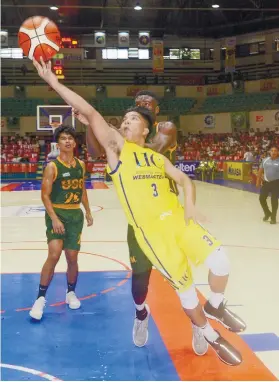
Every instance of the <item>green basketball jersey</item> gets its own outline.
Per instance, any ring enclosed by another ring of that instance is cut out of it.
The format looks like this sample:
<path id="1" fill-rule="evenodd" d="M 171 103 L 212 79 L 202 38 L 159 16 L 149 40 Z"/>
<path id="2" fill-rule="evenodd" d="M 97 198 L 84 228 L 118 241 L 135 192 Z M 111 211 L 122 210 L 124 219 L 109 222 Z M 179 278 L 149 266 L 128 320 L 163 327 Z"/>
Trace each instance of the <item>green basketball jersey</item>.
<path id="1" fill-rule="evenodd" d="M 64 163 L 59 157 L 55 160 L 51 162 L 54 163 L 56 170 L 56 176 L 53 184 L 52 191 L 50 197 L 53 207 L 65 209 L 72 209 L 79 208 L 82 199 L 85 170 L 81 161 L 74 157 L 75 162 L 75 166 L 70 166 Z"/>

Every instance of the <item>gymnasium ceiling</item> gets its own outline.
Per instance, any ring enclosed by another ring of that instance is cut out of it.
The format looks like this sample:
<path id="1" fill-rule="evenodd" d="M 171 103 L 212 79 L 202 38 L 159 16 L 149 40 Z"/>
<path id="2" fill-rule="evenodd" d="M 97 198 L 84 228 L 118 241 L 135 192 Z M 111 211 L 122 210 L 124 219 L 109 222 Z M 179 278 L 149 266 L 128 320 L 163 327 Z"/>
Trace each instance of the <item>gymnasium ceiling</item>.
<path id="1" fill-rule="evenodd" d="M 279 22 L 279 0 L 140 0 L 139 2 L 143 9 L 139 12 L 133 9 L 137 1 L 133 0 L 2 0 L 2 29 L 8 29 L 10 33 L 16 33 L 21 23 L 30 16 L 39 15 L 47 16 L 58 24 L 62 34 L 74 36 L 91 33 L 96 29 L 103 29 L 110 33 L 116 33 L 119 29 L 130 30 L 130 34 L 135 33 L 140 29 L 150 30 L 153 37 L 161 37 L 165 34 L 192 37 L 214 37 L 231 36 L 243 33 L 248 33 L 268 29 L 278 28 Z M 54 11 L 49 9 L 50 5 L 56 5 L 60 10 Z M 220 9 L 214 9 L 210 6 L 215 3 L 220 5 Z"/>

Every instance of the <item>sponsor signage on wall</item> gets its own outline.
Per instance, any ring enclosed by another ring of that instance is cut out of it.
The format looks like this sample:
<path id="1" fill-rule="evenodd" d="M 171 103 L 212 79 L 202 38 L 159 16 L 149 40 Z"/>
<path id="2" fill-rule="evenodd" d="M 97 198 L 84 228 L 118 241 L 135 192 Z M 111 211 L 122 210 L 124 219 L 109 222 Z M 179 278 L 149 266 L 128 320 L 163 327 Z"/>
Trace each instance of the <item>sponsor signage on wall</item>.
<path id="1" fill-rule="evenodd" d="M 94 46 L 98 48 L 105 47 L 106 45 L 106 33 L 102 31 L 95 31 L 94 36 Z"/>
<path id="2" fill-rule="evenodd" d="M 225 64 L 225 71 L 228 72 L 234 72 L 235 70 L 236 60 L 235 56 L 236 46 L 236 37 L 229 37 L 231 38 L 227 38 L 225 42 L 226 53 Z"/>
<path id="3" fill-rule="evenodd" d="M 215 96 L 220 95 L 225 93 L 225 88 L 224 84 L 220 84 L 216 85 L 211 85 L 207 86 L 207 95 L 210 96 Z"/>
<path id="4" fill-rule="evenodd" d="M 254 111 L 249 113 L 249 117 L 250 127 L 255 129 L 259 128 L 262 132 L 263 131 L 267 128 L 271 129 L 271 130 L 275 127 L 279 126 L 279 110 L 277 109 L 278 110 L 274 110 Z"/>
<path id="5" fill-rule="evenodd" d="M 163 41 L 155 40 L 153 40 L 153 73 L 160 73 L 164 72 L 164 50 Z"/>
<path id="6" fill-rule="evenodd" d="M 228 179 L 241 180 L 243 180 L 243 164 L 238 162 L 232 163 L 234 162 L 229 162 L 227 166 L 227 175 Z"/>
<path id="7" fill-rule="evenodd" d="M 264 122 L 264 116 L 262 115 L 257 115 L 256 118 L 256 122 L 259 123 L 260 122 Z"/>
<path id="8" fill-rule="evenodd" d="M 215 128 L 215 116 L 213 115 L 206 115 L 204 118 L 204 127 L 207 128 Z"/>
<path id="9" fill-rule="evenodd" d="M 103 162 L 94 162 L 93 165 L 91 173 L 91 178 L 94 179 L 100 179 L 104 178 L 105 174 L 105 170 L 107 165 L 107 163 Z"/>
<path id="10" fill-rule="evenodd" d="M 1 45 L 2 49 L 4 47 L 8 47 L 8 31 L 4 31 L 2 30 L 0 31 L 1 41 Z"/>
<path id="11" fill-rule="evenodd" d="M 195 86 L 199 85 L 203 85 L 204 83 L 204 76 L 200 75 L 182 75 L 178 77 L 178 85 Z"/>
<path id="12" fill-rule="evenodd" d="M 176 169 L 177 168 L 184 173 L 191 177 L 194 177 L 196 168 L 198 168 L 200 161 L 177 161 L 175 165 Z"/>
<path id="13" fill-rule="evenodd" d="M 144 86 L 141 86 L 143 87 L 135 85 L 134 87 L 133 85 L 128 87 L 127 88 L 127 94 L 126 92 L 127 96 L 129 96 L 134 97 L 139 91 L 144 90 L 148 87 Z"/>
<path id="14" fill-rule="evenodd" d="M 138 41 L 138 47 L 141 48 L 146 48 L 150 47 L 150 33 L 147 31 L 141 31 L 139 32 Z"/>
<path id="15" fill-rule="evenodd" d="M 270 91 L 277 90 L 278 88 L 278 80 L 276 79 L 264 79 L 260 80 L 260 91 Z"/>
<path id="16" fill-rule="evenodd" d="M 125 32 L 119 31 L 118 34 L 118 46 L 121 47 L 129 47 L 130 42 L 129 33 L 130 32 Z"/>

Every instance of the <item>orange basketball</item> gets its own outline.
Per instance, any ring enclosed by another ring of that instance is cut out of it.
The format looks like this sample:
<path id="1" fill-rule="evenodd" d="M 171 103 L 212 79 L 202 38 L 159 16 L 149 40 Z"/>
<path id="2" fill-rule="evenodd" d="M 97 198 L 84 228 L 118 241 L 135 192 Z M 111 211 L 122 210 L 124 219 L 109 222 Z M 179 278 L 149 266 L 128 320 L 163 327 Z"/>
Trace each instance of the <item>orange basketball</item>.
<path id="1" fill-rule="evenodd" d="M 61 38 L 59 30 L 55 23 L 45 17 L 41 16 L 34 16 L 25 20 L 21 26 L 18 33 L 18 39 L 19 45 L 22 49 L 25 56 L 32 60 L 33 56 L 38 62 L 41 56 L 44 61 L 48 61 L 59 51 L 61 42 Z"/>

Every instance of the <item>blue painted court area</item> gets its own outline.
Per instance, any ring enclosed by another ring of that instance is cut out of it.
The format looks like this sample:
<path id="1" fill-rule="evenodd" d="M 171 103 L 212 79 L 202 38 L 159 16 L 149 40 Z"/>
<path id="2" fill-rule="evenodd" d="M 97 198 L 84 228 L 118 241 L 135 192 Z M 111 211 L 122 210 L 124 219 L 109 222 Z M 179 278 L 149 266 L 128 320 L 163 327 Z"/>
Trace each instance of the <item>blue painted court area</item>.
<path id="1" fill-rule="evenodd" d="M 273 351 L 279 351 L 279 337 L 274 333 L 259 333 L 255 334 L 244 334 L 240 336 L 244 339 L 244 340 L 254 352 Z"/>
<path id="2" fill-rule="evenodd" d="M 56 273 L 47 294 L 47 305 L 44 316 L 41 322 L 33 322 L 29 317 L 29 310 L 15 310 L 31 307 L 36 297 L 39 283 L 40 274 L 2 274 L 2 310 L 5 311 L 2 315 L 2 363 L 21 366 L 46 373 L 63 380 L 179 380 L 178 376 L 166 348 L 152 319 L 150 323 L 150 343 L 144 348 L 135 348 L 132 339 L 132 331 L 134 315 L 134 310 L 130 290 L 130 280 L 120 286 L 116 286 L 127 277 L 127 271 L 117 271 L 113 272 L 81 272 L 76 292 L 79 297 L 87 296 L 79 310 L 71 311 L 65 304 L 56 306 L 48 306 L 65 300 L 66 278 L 64 273 Z M 2 368 L 2 380 L 46 380 L 26 372 Z"/>

